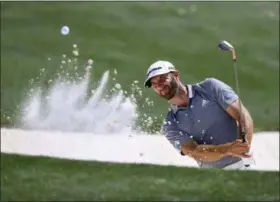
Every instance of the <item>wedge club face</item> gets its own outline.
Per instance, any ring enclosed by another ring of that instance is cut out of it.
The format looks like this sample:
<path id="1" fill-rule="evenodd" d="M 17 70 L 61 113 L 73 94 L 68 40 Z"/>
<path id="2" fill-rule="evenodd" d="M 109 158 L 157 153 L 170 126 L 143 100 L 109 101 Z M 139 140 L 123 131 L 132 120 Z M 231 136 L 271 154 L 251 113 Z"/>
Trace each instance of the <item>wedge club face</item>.
<path id="1" fill-rule="evenodd" d="M 221 49 L 219 50 L 228 51 L 233 51 L 234 49 L 232 45 L 228 42 L 224 40 L 220 41 L 220 43 L 218 45 L 218 47 Z"/>

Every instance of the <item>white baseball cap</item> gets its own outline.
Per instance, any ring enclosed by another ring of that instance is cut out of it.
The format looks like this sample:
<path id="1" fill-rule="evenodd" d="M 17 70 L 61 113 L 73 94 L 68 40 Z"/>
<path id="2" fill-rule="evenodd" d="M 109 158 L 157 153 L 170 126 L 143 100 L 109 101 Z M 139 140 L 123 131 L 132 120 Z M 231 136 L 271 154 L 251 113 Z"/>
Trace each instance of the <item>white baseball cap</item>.
<path id="1" fill-rule="evenodd" d="M 147 71 L 145 83 L 144 82 L 145 87 L 151 87 L 151 83 L 150 79 L 155 76 L 156 76 L 169 73 L 170 72 L 177 72 L 173 64 L 167 61 L 164 61 L 160 60 L 156 62 L 155 62 L 151 65 L 150 66 Z"/>

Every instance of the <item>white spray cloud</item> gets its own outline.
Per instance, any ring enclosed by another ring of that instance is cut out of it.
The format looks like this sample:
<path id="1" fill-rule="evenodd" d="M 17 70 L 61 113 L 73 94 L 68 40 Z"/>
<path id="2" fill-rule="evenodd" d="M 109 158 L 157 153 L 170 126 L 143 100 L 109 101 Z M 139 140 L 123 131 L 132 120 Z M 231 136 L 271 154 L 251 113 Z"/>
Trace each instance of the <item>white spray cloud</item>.
<path id="1" fill-rule="evenodd" d="M 123 91 L 121 85 L 115 80 L 118 73 L 116 69 L 113 70 L 113 80 L 115 83 L 111 89 L 107 91 L 107 86 L 110 76 L 110 71 L 105 71 L 100 79 L 96 88 L 91 89 L 91 74 L 94 69 L 92 65 L 96 63 L 91 59 L 89 59 L 83 77 L 80 77 L 76 69 L 80 68 L 78 61 L 79 50 L 76 44 L 74 44 L 72 53 L 73 57 L 69 58 L 63 53 L 59 69 L 61 72 L 57 74 L 58 79 L 51 78 L 45 83 L 52 84 L 48 89 L 39 86 L 31 88 L 29 93 L 21 105 L 20 127 L 31 129 L 50 130 L 68 132 L 88 132 L 98 134 L 129 133 L 133 131 L 142 132 L 148 127 L 153 127 L 152 125 L 157 118 L 148 117 L 145 113 L 141 115 L 140 108 L 153 107 L 153 102 L 148 99 L 143 98 L 141 89 L 138 85 L 139 81 L 132 81 L 130 96 L 127 91 Z M 43 77 L 46 72 L 44 68 L 40 72 L 40 77 Z M 139 106 L 137 106 L 139 100 L 146 100 Z M 34 86 L 34 79 L 31 79 L 32 85 Z M 74 78 L 71 73 L 74 71 Z M 68 61 L 67 65 L 65 61 Z"/>
<path id="2" fill-rule="evenodd" d="M 85 74 L 82 78 L 78 76 L 76 69 L 78 68 L 77 59 L 79 52 L 78 48 L 75 43 L 73 46 L 73 58 L 68 58 L 68 64 L 66 64 L 67 58 L 65 54 L 62 57 L 60 68 L 64 74 L 58 73 L 58 78 L 53 80 L 51 78 L 47 83 L 52 85 L 48 90 L 40 87 L 31 88 L 29 93 L 22 104 L 20 120 L 19 120 L 21 127 L 31 129 L 51 130 L 69 132 L 88 132 L 101 134 L 122 133 L 130 132 L 135 126 L 137 115 L 137 104 L 129 97 L 125 96 L 121 88 L 113 88 L 109 94 L 106 88 L 109 78 L 109 71 L 105 71 L 96 89 L 90 89 L 91 75 L 93 60 L 90 59 L 86 68 Z M 69 71 L 71 68 L 75 70 L 75 75 L 74 79 L 70 77 Z M 41 69 L 40 76 L 45 73 L 45 69 Z M 117 72 L 115 69 L 114 73 L 116 76 Z M 31 82 L 34 83 L 32 78 Z"/>
<path id="3" fill-rule="evenodd" d="M 130 132 L 134 126 L 137 115 L 137 106 L 129 97 L 125 97 L 122 90 L 110 96 L 107 94 L 106 87 L 109 76 L 109 70 L 104 73 L 98 86 L 87 99 L 89 89 L 90 75 L 90 69 L 88 69 L 83 80 L 79 81 L 72 81 L 60 79 L 55 80 L 53 85 L 45 96 L 39 87 L 32 92 L 24 104 L 23 112 L 21 118 L 21 123 L 23 128 L 50 130 L 54 130 L 72 132 L 89 132 L 101 134 L 104 133 L 111 133 Z"/>

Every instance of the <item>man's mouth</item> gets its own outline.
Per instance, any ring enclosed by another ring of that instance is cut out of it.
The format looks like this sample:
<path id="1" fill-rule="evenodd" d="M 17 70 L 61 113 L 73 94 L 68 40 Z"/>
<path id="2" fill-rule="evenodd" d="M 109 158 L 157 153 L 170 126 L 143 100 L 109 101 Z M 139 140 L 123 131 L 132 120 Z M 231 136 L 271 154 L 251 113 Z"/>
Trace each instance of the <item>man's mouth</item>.
<path id="1" fill-rule="evenodd" d="M 168 87 L 166 85 L 160 92 L 161 95 L 165 96 L 168 92 Z"/>

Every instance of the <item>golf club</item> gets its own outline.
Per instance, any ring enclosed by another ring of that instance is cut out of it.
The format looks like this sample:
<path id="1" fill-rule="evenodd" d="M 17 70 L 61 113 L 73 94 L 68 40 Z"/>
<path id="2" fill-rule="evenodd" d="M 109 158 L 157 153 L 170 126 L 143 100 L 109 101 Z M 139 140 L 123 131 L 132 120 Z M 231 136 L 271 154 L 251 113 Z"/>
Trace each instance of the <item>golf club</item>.
<path id="1" fill-rule="evenodd" d="M 232 57 L 234 64 L 235 79 L 236 87 L 236 91 L 238 95 L 239 99 L 239 134 L 242 139 L 243 142 L 246 142 L 245 131 L 241 124 L 242 118 L 241 113 L 242 115 L 242 109 L 240 95 L 238 79 L 238 72 L 236 62 L 236 55 L 234 47 L 228 42 L 224 40 L 221 40 L 218 46 L 222 51 L 231 51 L 232 53 Z"/>

